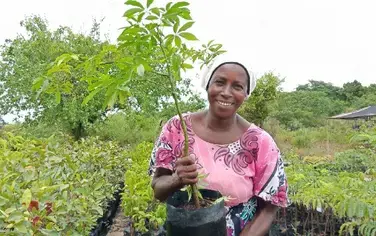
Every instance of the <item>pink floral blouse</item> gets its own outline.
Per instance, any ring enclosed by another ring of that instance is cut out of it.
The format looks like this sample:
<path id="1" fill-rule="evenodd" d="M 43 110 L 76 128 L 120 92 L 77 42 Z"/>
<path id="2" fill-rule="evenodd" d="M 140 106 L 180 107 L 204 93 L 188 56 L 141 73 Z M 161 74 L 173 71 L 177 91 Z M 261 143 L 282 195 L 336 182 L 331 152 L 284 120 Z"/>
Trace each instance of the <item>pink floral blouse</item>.
<path id="1" fill-rule="evenodd" d="M 191 115 L 188 113 L 183 115 L 187 125 L 189 140 L 189 152 L 194 155 L 200 172 L 209 175 L 205 178 L 206 188 L 218 191 L 229 200 L 225 203 L 228 209 L 227 218 L 227 224 L 228 236 L 234 236 L 239 235 L 245 224 L 252 219 L 256 212 L 257 206 L 257 197 L 269 202 L 280 207 L 286 207 L 289 205 L 287 180 L 284 170 L 284 165 L 278 148 L 272 137 L 265 131 L 255 125 L 251 125 L 247 131 L 235 142 L 224 145 L 215 144 L 204 141 L 193 132 L 191 122 Z M 184 147 L 184 139 L 180 119 L 176 115 L 165 124 L 152 152 L 149 173 L 152 176 L 156 168 L 166 168 L 173 171 L 175 162 L 182 154 Z"/>

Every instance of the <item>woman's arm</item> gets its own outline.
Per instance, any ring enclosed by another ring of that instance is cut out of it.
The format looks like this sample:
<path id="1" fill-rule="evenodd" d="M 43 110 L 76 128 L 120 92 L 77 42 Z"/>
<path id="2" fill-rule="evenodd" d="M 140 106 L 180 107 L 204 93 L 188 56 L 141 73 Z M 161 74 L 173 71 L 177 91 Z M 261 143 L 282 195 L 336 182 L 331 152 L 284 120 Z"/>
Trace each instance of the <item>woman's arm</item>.
<path id="1" fill-rule="evenodd" d="M 278 207 L 268 202 L 265 202 L 265 207 L 260 210 L 250 222 L 248 222 L 242 231 L 240 235 L 241 236 L 263 236 L 267 234 L 274 219 L 278 210 Z"/>
<path id="2" fill-rule="evenodd" d="M 152 182 L 152 187 L 154 191 L 154 197 L 160 201 L 163 202 L 174 192 L 178 190 L 182 187 L 179 182 L 180 182 L 179 179 L 176 174 L 172 174 L 171 170 L 161 168 L 157 168 L 154 174 L 154 176 Z"/>

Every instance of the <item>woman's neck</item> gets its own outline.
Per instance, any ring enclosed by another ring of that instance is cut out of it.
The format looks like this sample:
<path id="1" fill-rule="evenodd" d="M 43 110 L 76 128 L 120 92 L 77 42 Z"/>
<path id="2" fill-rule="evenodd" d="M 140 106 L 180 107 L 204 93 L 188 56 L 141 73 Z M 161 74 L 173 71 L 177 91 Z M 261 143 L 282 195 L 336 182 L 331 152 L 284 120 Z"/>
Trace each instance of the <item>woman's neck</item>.
<path id="1" fill-rule="evenodd" d="M 227 119 L 220 118 L 216 116 L 209 110 L 208 109 L 204 117 L 204 125 L 211 130 L 216 131 L 227 131 L 231 129 L 237 122 L 237 115 L 235 114 L 231 117 Z"/>

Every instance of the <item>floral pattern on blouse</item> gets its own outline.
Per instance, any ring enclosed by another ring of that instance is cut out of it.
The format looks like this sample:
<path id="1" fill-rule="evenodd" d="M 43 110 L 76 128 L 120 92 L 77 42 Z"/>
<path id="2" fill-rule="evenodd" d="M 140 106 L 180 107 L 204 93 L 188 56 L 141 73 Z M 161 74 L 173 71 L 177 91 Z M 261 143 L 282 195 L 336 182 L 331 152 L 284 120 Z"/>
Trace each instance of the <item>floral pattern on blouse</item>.
<path id="1" fill-rule="evenodd" d="M 287 207 L 290 203 L 288 196 L 288 186 L 282 158 L 279 149 L 270 135 L 259 127 L 251 125 L 247 131 L 242 135 L 240 139 L 232 143 L 225 145 L 213 144 L 205 141 L 195 134 L 191 126 L 190 112 L 183 116 L 187 126 L 189 145 L 189 153 L 194 155 L 200 172 L 209 174 L 205 180 L 207 184 L 206 188 L 218 191 L 229 199 L 225 204 L 228 211 L 226 217 L 228 236 L 237 236 L 248 222 L 252 220 L 257 210 L 257 200 L 258 198 L 280 207 Z M 156 168 L 165 168 L 174 171 L 177 158 L 181 157 L 184 149 L 184 138 L 179 117 L 175 116 L 168 121 L 164 126 L 151 154 L 149 173 L 152 177 Z"/>

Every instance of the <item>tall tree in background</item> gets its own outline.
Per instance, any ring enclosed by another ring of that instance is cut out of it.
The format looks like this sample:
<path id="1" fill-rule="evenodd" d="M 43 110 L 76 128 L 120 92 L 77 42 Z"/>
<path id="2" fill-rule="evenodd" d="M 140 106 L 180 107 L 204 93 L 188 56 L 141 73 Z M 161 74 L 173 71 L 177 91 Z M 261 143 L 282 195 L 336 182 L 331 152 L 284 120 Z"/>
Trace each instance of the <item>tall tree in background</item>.
<path id="1" fill-rule="evenodd" d="M 71 29 L 67 27 L 60 27 L 53 31 L 49 29 L 47 20 L 41 18 L 37 16 L 33 16 L 26 19 L 20 23 L 26 32 L 24 35 L 18 35 L 14 40 L 6 40 L 6 43 L 1 47 L 0 78 L 0 114 L 3 115 L 11 113 L 20 116 L 22 112 L 30 111 L 25 120 L 42 120 L 49 123 L 59 123 L 64 125 L 72 131 L 77 137 L 82 136 L 85 124 L 93 121 L 99 118 L 101 114 L 100 109 L 101 101 L 93 101 L 89 106 L 81 107 L 80 105 L 87 91 L 85 84 L 79 80 L 79 71 L 73 71 L 71 78 L 60 78 L 64 81 L 59 88 L 61 91 L 67 90 L 68 82 L 63 80 L 69 80 L 73 84 L 70 96 L 63 96 L 48 94 L 41 94 L 41 96 L 31 90 L 34 81 L 45 73 L 46 68 L 58 58 L 61 54 L 71 52 L 86 55 L 93 55 L 98 53 L 107 42 L 101 42 L 99 38 L 99 24 L 95 22 L 90 34 L 86 35 L 73 33 Z"/>
<path id="2" fill-rule="evenodd" d="M 343 89 L 340 87 L 334 86 L 333 84 L 329 83 L 323 81 L 309 80 L 309 83 L 303 85 L 299 85 L 296 89 L 296 91 L 309 91 L 324 92 L 326 95 L 327 96 L 333 99 L 337 99 L 344 100 L 345 98 L 343 94 Z"/>
<path id="3" fill-rule="evenodd" d="M 264 122 L 270 113 L 270 105 L 276 100 L 277 96 L 278 89 L 282 81 L 276 76 L 272 73 L 267 73 L 263 76 L 257 80 L 257 85 L 255 89 L 252 93 L 248 100 L 240 107 L 239 112 L 244 118 L 260 126 L 262 126 Z"/>
<path id="4" fill-rule="evenodd" d="M 364 95 L 365 91 L 365 89 L 361 83 L 356 80 L 352 81 L 354 82 L 349 82 L 344 84 L 343 87 L 343 92 L 347 101 L 351 101 L 356 98 L 362 97 Z"/>

